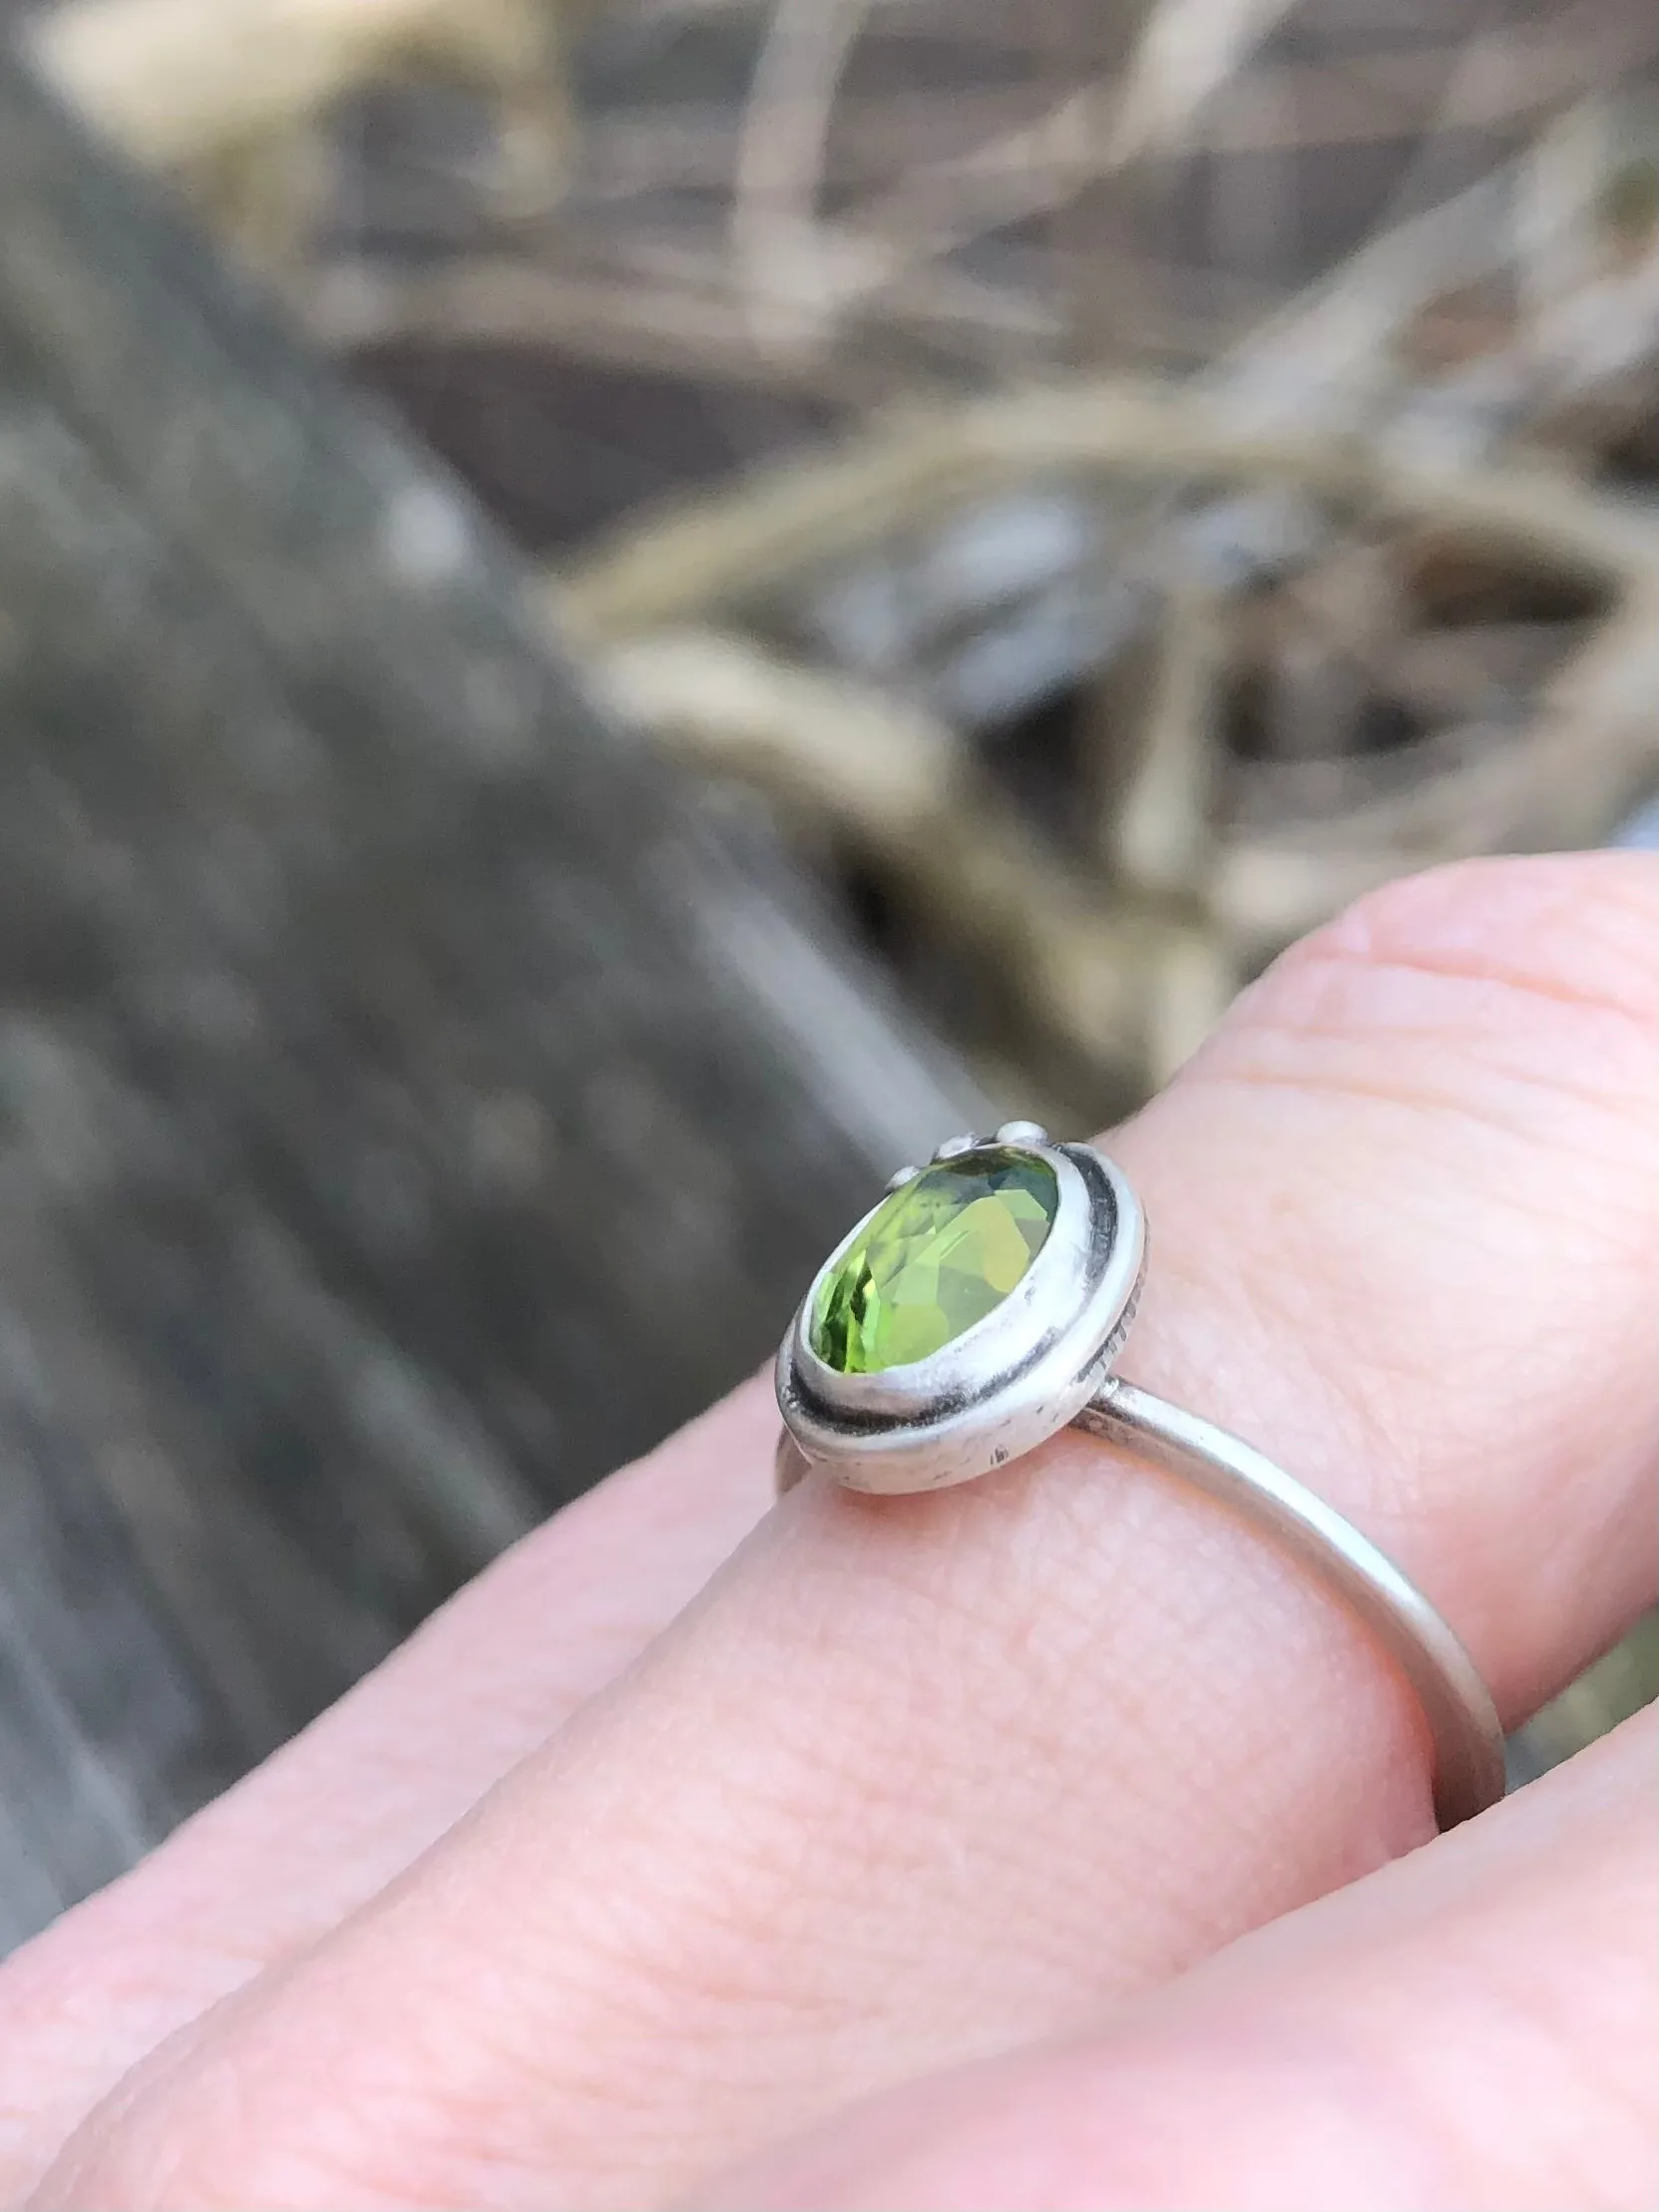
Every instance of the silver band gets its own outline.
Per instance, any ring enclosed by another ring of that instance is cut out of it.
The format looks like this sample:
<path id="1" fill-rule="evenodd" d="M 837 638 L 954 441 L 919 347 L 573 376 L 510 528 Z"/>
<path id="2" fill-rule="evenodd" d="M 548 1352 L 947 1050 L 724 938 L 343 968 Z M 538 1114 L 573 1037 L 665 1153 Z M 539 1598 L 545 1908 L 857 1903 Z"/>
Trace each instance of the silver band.
<path id="1" fill-rule="evenodd" d="M 1503 1734 L 1491 1697 L 1460 1640 L 1407 1576 L 1351 1523 L 1245 1442 L 1111 1373 L 1133 1317 L 1144 1267 L 1145 1235 L 1139 1204 L 1117 1165 L 1085 1145 L 1051 1145 L 1034 1124 L 1012 1123 L 997 1136 L 1050 1163 L 1059 1179 L 1060 1207 L 1046 1242 L 1019 1288 L 993 1313 L 930 1358 L 885 1374 L 846 1376 L 832 1372 L 813 1350 L 812 1331 L 820 1286 L 867 1225 L 862 1222 L 820 1271 L 779 1353 L 778 1394 L 784 1421 L 775 1470 L 780 1495 L 820 1464 L 847 1488 L 891 1494 L 951 1486 L 1005 1464 L 1069 1424 L 1194 1484 L 1319 1573 L 1348 1603 L 1396 1662 L 1420 1700 L 1432 1737 L 1434 1803 L 1440 1826 L 1448 1829 L 1497 1802 L 1504 1790 Z M 936 1158 L 958 1158 L 975 1140 L 955 1139 Z"/>

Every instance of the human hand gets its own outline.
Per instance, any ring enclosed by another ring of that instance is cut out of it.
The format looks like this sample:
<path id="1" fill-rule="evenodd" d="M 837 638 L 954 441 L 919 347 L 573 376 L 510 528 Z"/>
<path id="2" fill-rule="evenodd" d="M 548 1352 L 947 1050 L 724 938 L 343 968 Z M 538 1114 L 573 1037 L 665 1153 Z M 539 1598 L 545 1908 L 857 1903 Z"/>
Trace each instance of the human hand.
<path id="1" fill-rule="evenodd" d="M 632 2212 L 683 2201 L 721 2212 L 1558 2212 L 1650 2206 L 1659 2183 L 1659 1989 L 1651 1715 L 1464 1829 L 1432 1843 L 1423 1723 L 1406 1689 L 1338 1600 L 1213 1504 L 1069 1431 L 1004 1474 L 937 1496 L 866 1501 L 812 1482 L 767 1513 L 774 1409 L 758 1383 L 526 1540 L 321 1721 L 120 1883 L 0 1969 L 0 2198 L 86 2211 L 441 2206 Z M 1654 1601 L 1656 875 L 1643 857 L 1591 856 L 1464 866 L 1387 890 L 1281 962 L 1172 1088 L 1109 1141 L 1146 1199 L 1157 1256 L 1125 1366 L 1135 1379 L 1254 1440 L 1390 1549 L 1465 1640 L 1514 1726 Z"/>

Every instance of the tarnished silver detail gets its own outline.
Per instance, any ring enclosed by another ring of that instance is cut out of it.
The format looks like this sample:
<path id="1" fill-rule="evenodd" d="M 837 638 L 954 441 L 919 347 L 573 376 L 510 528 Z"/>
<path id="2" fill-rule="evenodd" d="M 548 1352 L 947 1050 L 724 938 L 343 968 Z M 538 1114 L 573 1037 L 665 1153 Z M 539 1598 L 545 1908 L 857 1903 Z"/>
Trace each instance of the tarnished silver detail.
<path id="1" fill-rule="evenodd" d="M 858 1223 L 816 1276 L 777 1357 L 777 1392 L 784 1423 L 775 1465 L 780 1494 L 818 1466 L 851 1490 L 890 1494 L 939 1489 L 970 1481 L 1027 1453 L 1064 1426 L 1074 1425 L 1199 1487 L 1313 1568 L 1349 1603 L 1397 1663 L 1420 1699 L 1433 1739 L 1435 1811 L 1443 1829 L 1470 1817 L 1502 1797 L 1504 1780 L 1502 1731 L 1490 1695 L 1455 1633 L 1403 1572 L 1352 1524 L 1243 1440 L 1114 1376 L 1113 1367 L 1133 1320 L 1144 1270 L 1145 1230 L 1139 1203 L 1119 1167 L 1091 1147 L 1014 1135 L 1037 1124 L 1013 1122 L 996 1134 L 1047 1161 L 1056 1174 L 1060 1201 L 1047 1238 L 1014 1292 L 954 1341 L 922 1361 L 870 1375 L 839 1375 L 813 1352 L 809 1331 L 821 1286 L 870 1217 Z M 976 1140 L 956 1138 L 934 1156 L 956 1157 Z"/>
<path id="2" fill-rule="evenodd" d="M 932 1156 L 935 1162 L 944 1162 L 962 1155 L 978 1147 L 983 1140 L 971 1132 L 947 1138 L 937 1145 Z"/>

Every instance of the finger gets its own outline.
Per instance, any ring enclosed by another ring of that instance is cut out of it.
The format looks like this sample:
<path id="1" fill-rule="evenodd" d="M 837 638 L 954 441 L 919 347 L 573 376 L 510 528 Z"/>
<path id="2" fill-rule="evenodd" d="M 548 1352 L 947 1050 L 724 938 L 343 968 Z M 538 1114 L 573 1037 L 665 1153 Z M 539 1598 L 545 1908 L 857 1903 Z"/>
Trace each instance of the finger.
<path id="1" fill-rule="evenodd" d="M 306 1946 L 386 1883 L 457 1820 L 493 1782 L 625 1664 L 701 1585 L 771 1503 L 767 1467 L 775 1424 L 755 1390 L 725 1399 L 661 1451 L 621 1473 L 514 1547 L 315 1724 L 182 1829 L 136 1871 L 64 1918 L 0 1969 L 0 2204 L 20 2201 L 80 2119 L 147 2051 L 268 1964 Z"/>
<path id="2" fill-rule="evenodd" d="M 892 2080 L 1077 2024 L 1259 1923 L 1362 1873 L 1427 1832 L 1427 1774 L 1417 1713 L 1343 1608 L 1256 1538 L 1170 1481 L 1070 1435 L 997 1479 L 926 1499 L 861 1501 L 810 1484 L 762 1526 L 699 1603 L 418 1869 L 317 1951 L 165 2054 L 86 2134 L 42 2201 L 72 2204 L 646 2204 L 773 2134 Z M 1650 1598 L 1651 1308 L 1658 1225 L 1651 1175 L 1654 872 L 1640 859 L 1600 858 L 1458 869 L 1387 892 L 1280 965 L 1190 1071 L 1115 1145 L 1146 1196 L 1157 1258 L 1126 1368 L 1153 1389 L 1239 1429 L 1381 1539 L 1462 1632 L 1511 1720 L 1548 1695 Z M 487 2033 L 475 2019 L 479 1974 L 490 1980 Z"/>
<path id="3" fill-rule="evenodd" d="M 1659 1913 L 1659 1800 L 1654 1791 L 1656 1732 L 1649 1713 L 1470 1828 L 1238 1944 L 1094 2037 L 1067 2049 L 1032 2052 L 901 2092 L 709 2191 L 718 2212 L 1559 2212 L 1562 2206 L 1645 2212 L 1659 2199 L 1659 1981 L 1652 1944 Z"/>

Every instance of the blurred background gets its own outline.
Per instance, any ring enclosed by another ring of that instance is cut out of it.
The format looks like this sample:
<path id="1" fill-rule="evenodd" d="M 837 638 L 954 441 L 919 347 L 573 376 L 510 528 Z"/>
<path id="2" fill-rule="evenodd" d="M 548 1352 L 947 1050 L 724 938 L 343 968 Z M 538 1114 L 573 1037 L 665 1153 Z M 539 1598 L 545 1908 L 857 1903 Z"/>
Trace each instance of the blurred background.
<path id="1" fill-rule="evenodd" d="M 1276 950 L 1372 884 L 1453 855 L 1655 839 L 1659 733 L 1659 17 L 1647 0 L 0 0 L 0 1950 L 112 1873 L 324 1704 L 511 1537 L 763 1359 L 821 1253 L 903 1157 L 1010 1112 L 1094 1129 L 1160 1084 Z M 1524 1734 L 1515 1771 L 1537 1772 L 1655 1691 L 1659 1645 L 1650 1623 Z"/>

